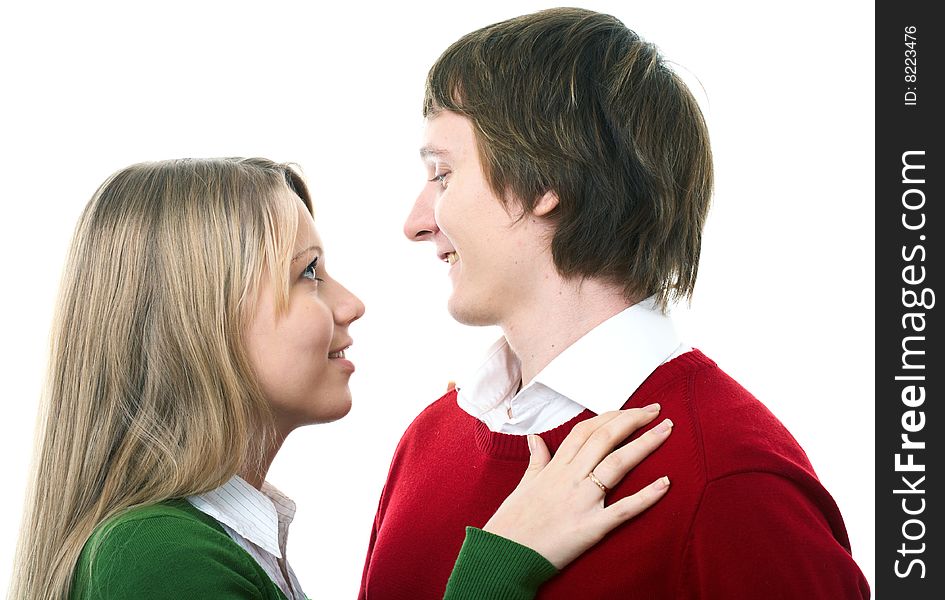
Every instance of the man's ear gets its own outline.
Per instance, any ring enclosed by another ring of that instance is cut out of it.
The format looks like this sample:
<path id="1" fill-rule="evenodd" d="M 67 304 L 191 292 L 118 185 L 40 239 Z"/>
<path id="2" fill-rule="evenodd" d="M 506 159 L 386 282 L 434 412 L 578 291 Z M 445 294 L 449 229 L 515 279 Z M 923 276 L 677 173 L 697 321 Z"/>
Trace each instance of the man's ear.
<path id="1" fill-rule="evenodd" d="M 557 207 L 559 200 L 555 192 L 548 189 L 536 203 L 532 212 L 533 216 L 542 217 L 546 216 Z"/>

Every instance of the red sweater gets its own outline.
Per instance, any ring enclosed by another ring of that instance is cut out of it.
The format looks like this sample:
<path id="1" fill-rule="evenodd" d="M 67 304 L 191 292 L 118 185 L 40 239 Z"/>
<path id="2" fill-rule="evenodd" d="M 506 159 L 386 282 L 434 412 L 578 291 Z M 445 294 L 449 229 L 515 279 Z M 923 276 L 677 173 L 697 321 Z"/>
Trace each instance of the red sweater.
<path id="1" fill-rule="evenodd" d="M 663 446 L 636 468 L 609 495 L 610 502 L 634 492 L 664 474 L 673 481 L 669 492 L 657 505 L 615 531 L 544 585 L 538 597 L 564 600 L 606 598 L 672 599 L 828 599 L 869 598 L 868 584 L 852 558 L 846 530 L 836 504 L 818 480 L 806 456 L 790 433 L 763 405 L 698 351 L 689 352 L 657 368 L 624 405 L 625 409 L 661 402 L 661 418 L 672 418 L 675 429 Z M 395 453 L 376 517 L 359 596 L 371 600 L 441 598 L 468 524 L 481 527 L 519 482 L 529 459 L 525 437 L 490 432 L 485 425 L 458 407 L 454 390 L 423 411 L 405 433 Z M 564 425 L 541 435 L 553 452 L 574 425 L 592 415 L 587 410 Z"/>

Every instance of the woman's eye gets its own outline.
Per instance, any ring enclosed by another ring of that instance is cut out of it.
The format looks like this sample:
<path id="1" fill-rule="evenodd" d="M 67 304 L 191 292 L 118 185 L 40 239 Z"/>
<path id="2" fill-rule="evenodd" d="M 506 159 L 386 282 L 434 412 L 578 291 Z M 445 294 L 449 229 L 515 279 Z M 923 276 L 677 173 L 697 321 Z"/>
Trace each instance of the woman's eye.
<path id="1" fill-rule="evenodd" d="M 317 276 L 318 271 L 317 270 L 318 256 L 302 271 L 302 277 L 318 282 L 324 281 Z"/>

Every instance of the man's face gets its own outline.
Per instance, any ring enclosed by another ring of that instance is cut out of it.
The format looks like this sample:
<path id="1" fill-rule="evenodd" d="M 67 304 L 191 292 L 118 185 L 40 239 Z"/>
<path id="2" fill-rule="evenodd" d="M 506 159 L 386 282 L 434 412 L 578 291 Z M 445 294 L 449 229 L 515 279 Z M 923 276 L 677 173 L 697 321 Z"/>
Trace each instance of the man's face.
<path id="1" fill-rule="evenodd" d="M 453 289 L 448 306 L 451 315 L 459 322 L 471 325 L 503 325 L 519 310 L 526 309 L 530 284 L 543 272 L 539 263 L 549 260 L 547 226 L 531 215 L 523 219 L 517 218 L 515 201 L 509 203 L 511 215 L 491 189 L 482 168 L 472 123 L 468 118 L 449 111 L 441 111 L 427 119 L 420 153 L 427 170 L 427 179 L 405 224 L 404 231 L 409 240 L 433 242 L 438 257 L 448 267 Z"/>

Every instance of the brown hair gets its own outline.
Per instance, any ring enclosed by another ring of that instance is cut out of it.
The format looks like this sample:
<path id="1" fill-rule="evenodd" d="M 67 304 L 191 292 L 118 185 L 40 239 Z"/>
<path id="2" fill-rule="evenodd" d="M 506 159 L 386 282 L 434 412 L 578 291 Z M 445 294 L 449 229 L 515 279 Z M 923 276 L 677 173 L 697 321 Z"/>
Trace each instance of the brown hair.
<path id="1" fill-rule="evenodd" d="M 622 287 L 628 300 L 654 295 L 664 309 L 670 301 L 691 297 L 697 274 L 702 232 L 712 190 L 712 162 L 707 129 L 697 102 L 682 80 L 667 66 L 657 49 L 611 16 L 580 9 L 558 8 L 510 19 L 467 34 L 443 52 L 428 74 L 423 110 L 425 118 L 447 109 L 472 120 L 485 173 L 494 192 L 505 202 L 514 197 L 526 215 L 547 191 L 555 192 L 560 203 L 549 215 L 556 227 L 551 246 L 555 266 L 564 277 L 602 278 Z"/>

